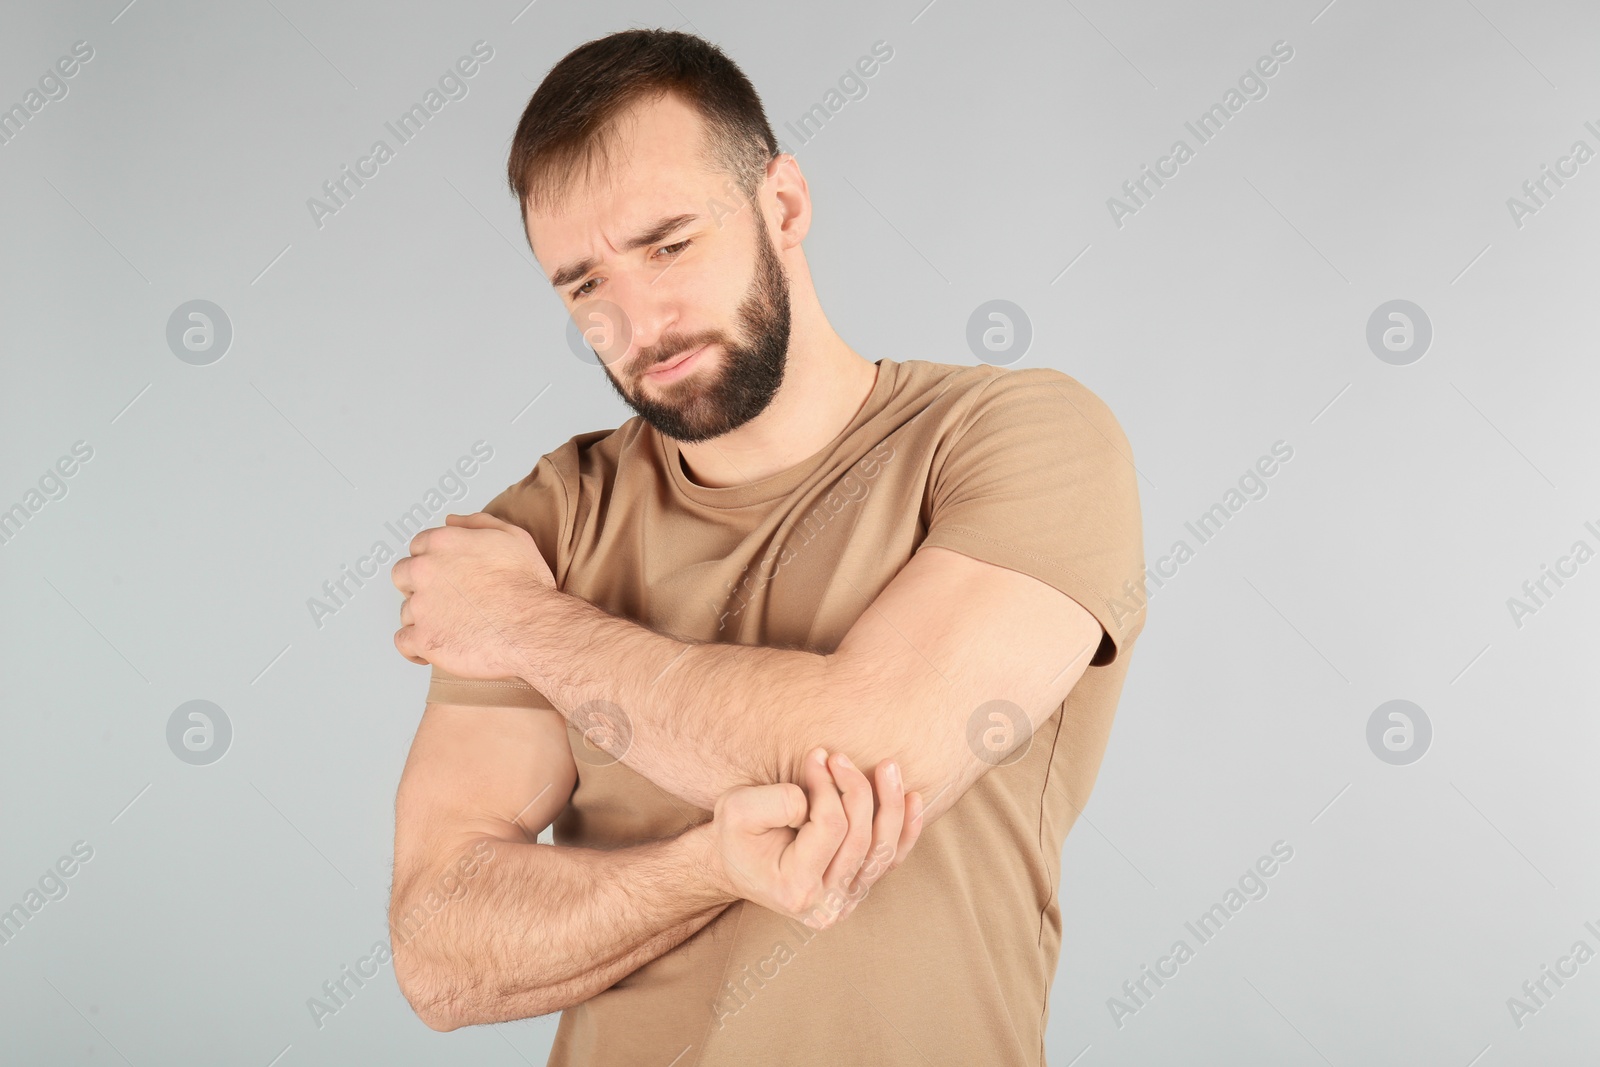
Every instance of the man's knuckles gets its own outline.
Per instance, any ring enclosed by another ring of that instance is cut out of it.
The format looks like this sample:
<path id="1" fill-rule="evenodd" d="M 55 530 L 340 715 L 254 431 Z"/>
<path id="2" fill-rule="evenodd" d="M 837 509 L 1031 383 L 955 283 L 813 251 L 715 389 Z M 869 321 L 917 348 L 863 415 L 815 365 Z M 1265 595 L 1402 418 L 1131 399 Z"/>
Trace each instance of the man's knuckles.
<path id="1" fill-rule="evenodd" d="M 783 885 L 778 888 L 776 900 L 779 910 L 785 913 L 796 916 L 804 914 L 811 907 L 813 893 L 806 887 L 791 885 Z"/>

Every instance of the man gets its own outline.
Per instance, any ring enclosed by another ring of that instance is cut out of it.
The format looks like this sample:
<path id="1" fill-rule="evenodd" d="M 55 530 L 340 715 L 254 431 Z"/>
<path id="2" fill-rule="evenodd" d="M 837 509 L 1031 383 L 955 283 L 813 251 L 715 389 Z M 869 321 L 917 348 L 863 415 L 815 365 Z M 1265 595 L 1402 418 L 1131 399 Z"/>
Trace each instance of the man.
<path id="1" fill-rule="evenodd" d="M 583 45 L 553 67 L 523 113 L 507 165 L 534 255 L 636 418 L 567 440 L 480 512 L 419 533 L 392 575 L 406 598 L 394 643 L 409 660 L 433 665 L 427 706 L 399 789 L 392 910 L 397 980 L 425 1023 L 440 1030 L 564 1009 L 550 1063 L 595 1065 L 1039 1064 L 1061 932 L 1056 886 L 1062 841 L 1091 792 L 1144 610 L 1139 506 L 1129 447 L 1112 413 L 1085 387 L 1060 371 L 861 358 L 826 322 L 802 252 L 812 207 L 797 161 L 779 150 L 751 85 L 723 53 L 689 34 L 634 29 Z"/>

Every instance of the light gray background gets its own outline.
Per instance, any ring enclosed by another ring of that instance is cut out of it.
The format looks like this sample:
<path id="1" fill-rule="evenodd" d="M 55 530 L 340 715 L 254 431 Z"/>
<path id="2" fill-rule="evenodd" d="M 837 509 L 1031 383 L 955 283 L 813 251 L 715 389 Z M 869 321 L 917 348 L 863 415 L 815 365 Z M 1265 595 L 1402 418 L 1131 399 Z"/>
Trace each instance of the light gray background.
<path id="1" fill-rule="evenodd" d="M 6 11 L 0 37 L 0 105 L 11 106 L 79 39 L 94 57 L 0 154 L 3 507 L 11 507 L 80 438 L 95 455 L 0 553 L 6 732 L 0 795 L 0 908 L 16 903 L 80 839 L 95 855 L 0 953 L 6 1063 L 71 1064 L 543 1063 L 556 1017 L 435 1035 L 411 1015 L 387 968 L 319 1029 L 306 1001 L 385 936 L 394 790 L 428 677 L 391 648 L 399 598 L 384 572 L 319 629 L 305 604 L 481 438 L 495 453 L 453 510 L 473 511 L 567 437 L 629 417 L 598 372 L 566 351 L 563 312 L 533 266 L 502 178 L 511 131 L 538 79 L 576 44 L 631 25 L 683 27 L 715 41 L 743 66 L 810 181 L 816 213 L 806 252 L 832 323 L 865 356 L 971 363 L 966 318 L 990 298 L 1023 306 L 1035 338 L 1016 366 L 1054 365 L 1106 399 L 1134 447 L 1152 564 L 1279 439 L 1295 450 L 1267 486 L 1153 596 L 1097 788 L 1063 856 L 1064 952 L 1051 997 L 1051 1064 L 1569 1064 L 1600 1045 L 1600 962 L 1591 961 L 1519 1028 L 1506 1001 L 1600 922 L 1594 653 L 1600 562 L 1589 562 L 1519 628 L 1505 602 L 1600 522 L 1594 401 L 1600 159 L 1517 227 L 1505 202 L 1600 122 L 1600 17 L 1591 5 L 1477 0 L 1180 3 L 580 4 L 325 5 L 286 0 L 220 5 L 117 0 Z M 481 38 L 495 57 L 320 230 L 305 204 Z M 1105 204 L 1281 39 L 1295 56 L 1138 214 L 1115 226 Z M 1107 1005 L 1280 839 L 1295 850 L 1269 887 L 1119 1028 Z M 235 329 L 227 356 L 207 367 L 177 360 L 164 339 L 173 309 L 194 298 L 220 304 Z M 209 767 L 181 763 L 165 742 L 168 716 L 194 698 L 217 702 L 233 723 L 231 749 Z M 1392 298 L 1421 305 L 1435 334 L 1421 361 L 1394 367 L 1367 348 L 1367 317 Z M 1393 767 L 1367 747 L 1368 716 L 1397 697 L 1417 702 L 1434 726 L 1424 759 Z M 784 131 L 881 38 L 895 55 L 809 144 Z"/>

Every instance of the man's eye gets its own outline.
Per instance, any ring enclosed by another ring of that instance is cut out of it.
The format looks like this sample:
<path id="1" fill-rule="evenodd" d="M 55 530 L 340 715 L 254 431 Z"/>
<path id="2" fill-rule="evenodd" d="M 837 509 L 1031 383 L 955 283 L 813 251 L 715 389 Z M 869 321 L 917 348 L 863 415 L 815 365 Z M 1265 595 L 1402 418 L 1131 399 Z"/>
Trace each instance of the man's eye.
<path id="1" fill-rule="evenodd" d="M 687 239 L 670 245 L 663 246 L 657 251 L 668 252 L 668 258 L 676 258 L 693 243 L 693 239 Z M 587 295 L 590 291 L 589 286 L 593 285 L 595 280 L 591 279 L 572 291 L 570 295 L 575 299 Z"/>

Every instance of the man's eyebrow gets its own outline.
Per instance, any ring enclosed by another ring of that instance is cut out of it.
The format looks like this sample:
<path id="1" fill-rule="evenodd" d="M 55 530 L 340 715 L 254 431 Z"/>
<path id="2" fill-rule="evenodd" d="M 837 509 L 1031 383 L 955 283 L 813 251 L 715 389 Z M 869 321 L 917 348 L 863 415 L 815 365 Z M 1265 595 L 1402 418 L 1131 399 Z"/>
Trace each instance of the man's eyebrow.
<path id="1" fill-rule="evenodd" d="M 656 243 L 683 226 L 700 218 L 699 214 L 687 213 L 664 218 L 622 244 L 621 251 L 626 252 Z M 550 284 L 555 288 L 560 289 L 584 277 L 599 264 L 592 256 L 566 265 L 551 275 Z"/>

